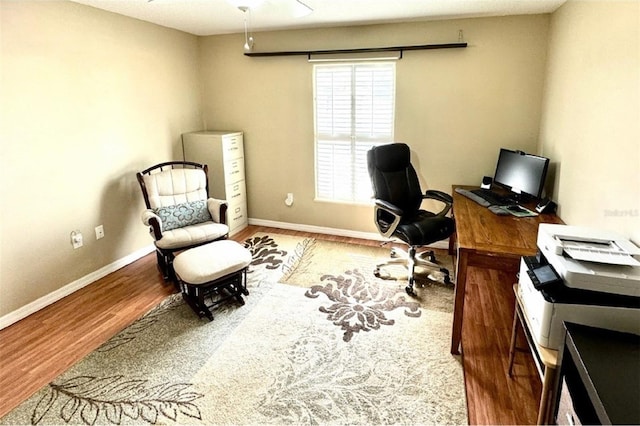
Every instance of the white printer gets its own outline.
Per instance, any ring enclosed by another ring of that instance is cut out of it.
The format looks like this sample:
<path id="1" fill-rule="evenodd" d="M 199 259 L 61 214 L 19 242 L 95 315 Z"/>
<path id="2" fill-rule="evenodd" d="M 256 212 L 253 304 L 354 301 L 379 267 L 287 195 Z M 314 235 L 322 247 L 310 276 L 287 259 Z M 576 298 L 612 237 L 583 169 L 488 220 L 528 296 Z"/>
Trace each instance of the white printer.
<path id="1" fill-rule="evenodd" d="M 552 224 L 540 224 L 537 238 L 538 254 L 534 257 L 523 257 L 521 261 L 518 291 L 525 317 L 532 336 L 539 345 L 558 350 L 562 344 L 564 321 L 640 334 L 640 263 L 636 258 L 640 253 L 640 249 L 623 237 L 606 231 L 589 228 Z"/>

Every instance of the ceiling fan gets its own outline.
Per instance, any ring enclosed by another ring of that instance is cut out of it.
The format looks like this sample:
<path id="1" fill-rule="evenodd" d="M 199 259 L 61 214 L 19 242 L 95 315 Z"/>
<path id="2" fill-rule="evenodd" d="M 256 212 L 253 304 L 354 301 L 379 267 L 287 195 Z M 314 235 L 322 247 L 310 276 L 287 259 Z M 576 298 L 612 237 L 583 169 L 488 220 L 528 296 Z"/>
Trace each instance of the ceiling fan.
<path id="1" fill-rule="evenodd" d="M 250 52 L 253 48 L 254 40 L 251 34 L 251 17 L 252 11 L 258 10 L 267 3 L 274 7 L 278 14 L 289 15 L 295 18 L 301 18 L 312 13 L 314 9 L 302 0 L 224 0 L 230 5 L 244 13 L 244 24 L 245 42 L 244 47 L 245 51 Z M 156 0 L 147 0 L 148 4 Z"/>
<path id="2" fill-rule="evenodd" d="M 313 8 L 301 0 L 280 0 L 276 2 L 272 0 L 271 3 L 276 3 L 285 6 L 293 15 L 293 17 L 302 17 L 308 15 L 313 12 Z M 253 10 L 260 8 L 264 4 L 270 2 L 267 0 L 225 0 L 230 4 L 239 9 L 244 11 L 244 9 Z"/>
<path id="3" fill-rule="evenodd" d="M 251 27 L 250 23 L 251 15 L 251 11 L 260 7 L 266 0 L 225 0 L 230 4 L 234 6 L 244 13 L 244 25 L 245 39 L 244 50 L 250 52 L 253 48 L 254 40 L 251 34 Z M 292 1 L 292 8 L 291 12 L 294 18 L 300 18 L 308 15 L 312 13 L 313 9 L 301 0 L 290 0 L 286 1 L 291 4 Z M 247 13 L 249 16 L 249 24 L 247 24 Z"/>

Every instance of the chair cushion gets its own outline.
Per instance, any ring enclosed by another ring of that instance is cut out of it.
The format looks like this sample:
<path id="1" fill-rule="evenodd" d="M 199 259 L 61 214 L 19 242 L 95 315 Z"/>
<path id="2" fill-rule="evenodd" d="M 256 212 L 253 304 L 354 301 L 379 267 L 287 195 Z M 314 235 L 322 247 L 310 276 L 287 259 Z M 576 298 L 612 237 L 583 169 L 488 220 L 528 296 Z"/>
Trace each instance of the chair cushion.
<path id="1" fill-rule="evenodd" d="M 200 200 L 196 201 L 188 202 L 158 208 L 153 210 L 160 218 L 162 222 L 162 227 L 163 231 L 167 231 L 212 220 L 210 213 L 208 209 L 206 200 Z"/>
<path id="2" fill-rule="evenodd" d="M 162 249 L 177 249 L 218 239 L 228 234 L 229 230 L 228 226 L 223 224 L 218 223 L 211 221 L 201 223 L 163 232 L 163 237 L 155 242 L 156 246 Z"/>
<path id="3" fill-rule="evenodd" d="M 174 268 L 180 279 L 187 283 L 196 285 L 207 283 L 239 271 L 248 266 L 252 260 L 251 252 L 240 244 L 234 241 L 228 240 L 214 242 L 188 250 L 177 255 L 173 263 Z"/>
<path id="4" fill-rule="evenodd" d="M 453 219 L 449 217 L 436 217 L 433 213 L 420 210 L 416 216 L 409 218 L 404 218 L 396 229 L 394 235 L 410 245 L 427 245 L 448 238 L 455 230 L 455 223 Z"/>
<path id="5" fill-rule="evenodd" d="M 207 199 L 207 179 L 206 175 L 202 169 L 171 169 L 148 175 L 144 175 L 143 178 L 147 192 L 151 209 L 154 209 L 186 202 Z"/>

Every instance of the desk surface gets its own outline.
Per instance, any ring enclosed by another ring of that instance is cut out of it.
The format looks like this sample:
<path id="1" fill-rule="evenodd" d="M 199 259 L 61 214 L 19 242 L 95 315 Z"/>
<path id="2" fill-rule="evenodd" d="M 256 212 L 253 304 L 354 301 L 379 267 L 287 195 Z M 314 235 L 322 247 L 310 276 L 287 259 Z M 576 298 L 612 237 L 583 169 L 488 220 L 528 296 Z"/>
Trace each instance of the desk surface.
<path id="1" fill-rule="evenodd" d="M 501 216 L 494 214 L 487 208 L 479 205 L 473 201 L 453 191 L 453 202 L 457 233 L 457 240 L 458 246 L 464 249 L 492 255 L 513 257 L 518 259 L 522 256 L 536 254 L 536 244 L 538 227 L 540 223 L 563 223 L 555 214 L 544 214 L 533 217 L 519 218 L 511 215 Z M 474 189 L 478 187 L 460 186 L 467 189 Z M 524 205 L 532 210 L 532 205 Z M 455 184 L 454 189 L 459 186 Z"/>
<path id="2" fill-rule="evenodd" d="M 473 189 L 478 187 L 453 185 L 453 210 L 456 223 L 456 231 L 455 238 L 451 241 L 450 248 L 457 243 L 456 273 L 455 277 L 456 283 L 454 305 L 454 314 L 452 331 L 451 354 L 458 354 L 462 335 L 462 325 L 467 274 L 467 268 L 473 266 L 517 272 L 521 256 L 534 255 L 537 250 L 536 244 L 539 223 L 563 223 L 559 217 L 554 214 L 543 214 L 533 217 L 520 218 L 510 215 L 500 216 L 493 213 L 486 208 L 455 192 L 455 188 L 460 187 L 468 189 Z M 532 210 L 532 205 L 524 205 Z"/>

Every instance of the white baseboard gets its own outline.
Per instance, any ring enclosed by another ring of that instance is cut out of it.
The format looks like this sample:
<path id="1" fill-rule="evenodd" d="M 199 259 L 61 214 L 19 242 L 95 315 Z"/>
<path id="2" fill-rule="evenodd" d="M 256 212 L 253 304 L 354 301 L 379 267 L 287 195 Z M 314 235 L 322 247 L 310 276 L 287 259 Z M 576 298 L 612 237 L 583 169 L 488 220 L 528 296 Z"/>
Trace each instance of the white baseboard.
<path id="1" fill-rule="evenodd" d="M 0 317 L 0 330 L 32 314 L 80 289 L 133 262 L 147 255 L 155 250 L 155 246 L 151 245 L 141 249 L 81 278 L 68 284 L 61 288 L 38 299 L 10 313 Z"/>
<path id="2" fill-rule="evenodd" d="M 383 242 L 388 240 L 377 233 L 373 233 L 349 230 L 300 224 L 249 218 L 249 224 L 253 225 L 308 232 L 341 236 L 346 237 L 364 239 Z M 429 247 L 447 250 L 449 246 L 448 239 L 434 243 L 428 246 Z"/>

